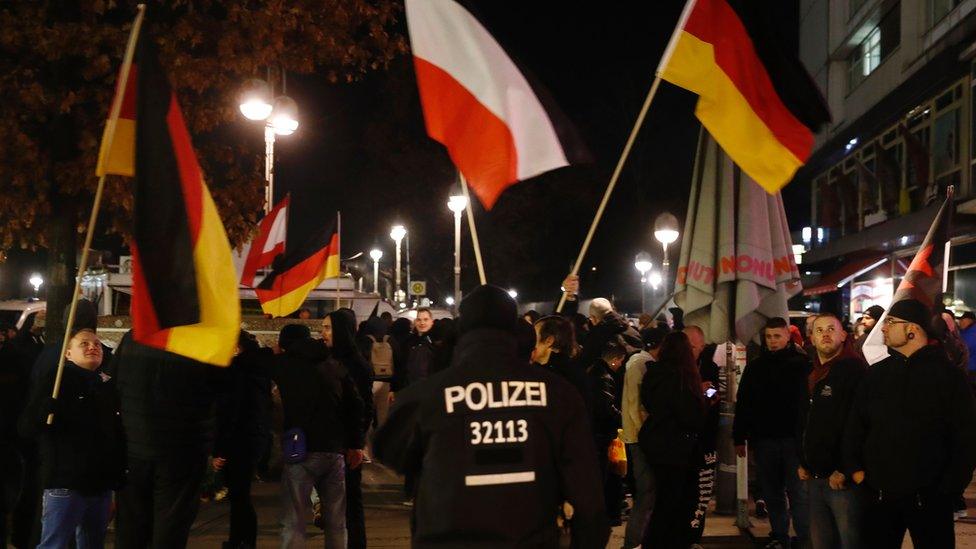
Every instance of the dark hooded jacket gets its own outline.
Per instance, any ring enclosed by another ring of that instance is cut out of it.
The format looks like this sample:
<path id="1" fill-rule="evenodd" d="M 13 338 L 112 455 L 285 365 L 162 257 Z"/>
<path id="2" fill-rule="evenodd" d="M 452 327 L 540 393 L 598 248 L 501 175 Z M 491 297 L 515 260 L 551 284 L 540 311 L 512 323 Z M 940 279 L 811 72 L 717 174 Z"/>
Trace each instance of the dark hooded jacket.
<path id="1" fill-rule="evenodd" d="M 362 448 L 364 443 L 364 400 L 360 396 L 352 377 L 342 362 L 330 359 L 328 349 L 320 342 L 309 338 L 291 343 L 285 352 L 275 356 L 271 376 L 280 389 L 283 411 L 283 431 L 299 427 L 306 433 L 307 451 L 337 453 L 349 448 Z"/>
<path id="2" fill-rule="evenodd" d="M 592 365 L 601 355 L 608 342 L 619 336 L 626 349 L 628 356 L 642 349 L 643 345 L 639 332 L 629 324 L 626 319 L 613 310 L 605 315 L 599 323 L 591 327 L 583 341 L 581 363 L 587 366 Z"/>
<path id="3" fill-rule="evenodd" d="M 776 351 L 765 350 L 745 367 L 739 386 L 733 428 L 733 441 L 738 445 L 761 438 L 783 439 L 795 437 L 800 405 L 805 400 L 809 365 L 806 355 L 797 349 L 794 344 L 790 343 L 783 349 Z"/>
<path id="4" fill-rule="evenodd" d="M 114 371 L 121 403 L 122 419 L 125 430 L 128 455 L 144 459 L 149 459 L 211 452 L 215 433 L 215 403 L 218 393 L 225 390 L 226 372 L 224 368 L 219 368 L 135 342 L 130 331 L 122 339 L 113 357 L 110 370 Z"/>
<path id="5" fill-rule="evenodd" d="M 865 471 L 865 483 L 882 497 L 910 496 L 933 492 L 946 495 L 959 495 L 970 483 L 976 462 L 976 402 L 963 372 L 951 364 L 940 345 L 930 344 L 907 357 L 889 348 L 890 356 L 870 367 L 859 389 L 849 416 L 844 436 L 844 473 L 849 477 L 856 471 Z"/>
<path id="6" fill-rule="evenodd" d="M 328 316 L 332 321 L 333 344 L 330 350 L 333 359 L 341 363 L 349 373 L 364 404 L 364 409 L 362 429 L 364 434 L 369 429 L 375 411 L 372 396 L 372 386 L 374 375 L 371 363 L 362 354 L 355 338 L 356 326 L 355 313 L 349 309 L 340 309 L 332 312 Z"/>

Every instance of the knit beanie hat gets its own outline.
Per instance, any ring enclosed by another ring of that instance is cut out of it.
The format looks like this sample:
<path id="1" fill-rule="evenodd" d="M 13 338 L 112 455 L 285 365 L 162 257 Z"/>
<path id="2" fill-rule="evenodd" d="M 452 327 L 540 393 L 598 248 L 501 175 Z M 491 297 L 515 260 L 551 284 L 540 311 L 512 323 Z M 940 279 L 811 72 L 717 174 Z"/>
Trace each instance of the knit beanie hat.
<path id="1" fill-rule="evenodd" d="M 929 333 L 932 316 L 930 309 L 918 300 L 912 299 L 905 299 L 894 303 L 890 308 L 888 312 L 888 316 L 914 323 L 922 327 L 928 333 Z"/>
<path id="2" fill-rule="evenodd" d="M 460 335 L 476 329 L 487 328 L 493 328 L 515 333 L 517 316 L 517 308 L 515 302 L 503 288 L 490 285 L 481 285 L 465 297 L 459 307 L 459 318 L 457 322 L 457 330 Z"/>

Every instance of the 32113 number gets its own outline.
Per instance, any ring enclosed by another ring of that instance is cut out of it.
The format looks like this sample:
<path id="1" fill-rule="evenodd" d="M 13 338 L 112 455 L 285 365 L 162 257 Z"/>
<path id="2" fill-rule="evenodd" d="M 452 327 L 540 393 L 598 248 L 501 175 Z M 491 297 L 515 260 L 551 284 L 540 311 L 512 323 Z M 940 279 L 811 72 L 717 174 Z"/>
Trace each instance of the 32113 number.
<path id="1" fill-rule="evenodd" d="M 491 422 L 489 421 L 475 421 L 470 423 L 471 433 L 471 445 L 507 443 L 523 442 L 528 439 L 527 421 L 523 419 L 518 420 L 498 421 Z"/>

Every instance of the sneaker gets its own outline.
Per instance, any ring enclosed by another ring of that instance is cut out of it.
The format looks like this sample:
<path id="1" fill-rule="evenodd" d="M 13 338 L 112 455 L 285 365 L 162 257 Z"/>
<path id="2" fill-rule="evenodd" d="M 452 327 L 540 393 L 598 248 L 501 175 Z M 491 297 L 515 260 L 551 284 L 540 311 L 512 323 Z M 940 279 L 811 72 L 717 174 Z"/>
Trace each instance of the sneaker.
<path id="1" fill-rule="evenodd" d="M 785 549 L 785 547 L 780 540 L 771 540 L 768 544 L 764 546 L 764 549 Z"/>
<path id="2" fill-rule="evenodd" d="M 768 516 L 768 511 L 767 506 L 764 500 L 761 499 L 756 501 L 755 508 L 755 516 L 758 518 L 764 518 Z"/>
<path id="3" fill-rule="evenodd" d="M 968 514 L 967 510 L 963 509 L 964 510 L 959 510 L 954 512 L 954 520 L 957 521 L 963 518 L 967 518 Z"/>
<path id="4" fill-rule="evenodd" d="M 216 502 L 219 502 L 223 500 L 227 497 L 229 492 L 227 488 L 225 487 L 216 491 L 213 496 L 213 500 Z"/>
<path id="5" fill-rule="evenodd" d="M 413 507 L 414 505 L 414 501 L 411 497 L 411 499 L 403 501 L 403 505 L 409 507 Z"/>

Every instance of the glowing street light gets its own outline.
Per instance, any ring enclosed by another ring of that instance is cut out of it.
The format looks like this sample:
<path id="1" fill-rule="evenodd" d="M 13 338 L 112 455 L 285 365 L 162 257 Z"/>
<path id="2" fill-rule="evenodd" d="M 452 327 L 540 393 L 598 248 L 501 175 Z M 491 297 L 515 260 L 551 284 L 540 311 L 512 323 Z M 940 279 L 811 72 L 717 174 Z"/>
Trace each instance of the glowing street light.
<path id="1" fill-rule="evenodd" d="M 449 296 L 445 298 L 445 303 L 449 306 L 453 306 L 456 302 L 454 297 L 453 296 Z"/>
<path id="2" fill-rule="evenodd" d="M 513 300 L 518 298 L 518 292 L 514 289 L 510 289 L 508 290 L 508 294 Z"/>
<path id="3" fill-rule="evenodd" d="M 640 280 L 641 310 L 643 313 L 646 309 L 646 294 L 645 290 L 646 274 L 652 267 L 651 259 L 649 254 L 645 252 L 641 252 L 636 255 L 634 264 L 641 276 Z"/>
<path id="4" fill-rule="evenodd" d="M 272 87 L 266 81 L 258 79 L 252 79 L 245 82 L 239 95 L 239 109 L 246 119 L 265 123 L 265 177 L 266 181 L 265 204 L 265 213 L 269 212 L 273 206 L 274 198 L 273 186 L 274 164 L 274 146 L 277 135 L 289 135 L 295 132 L 299 126 L 298 117 L 298 108 L 296 102 L 285 94 L 273 99 L 274 93 Z M 282 77 L 282 87 L 284 92 L 285 81 L 283 72 Z"/>
<path id="5" fill-rule="evenodd" d="M 665 293 L 667 294 L 669 279 L 669 267 L 668 246 L 676 241 L 679 237 L 678 220 L 672 213 L 664 212 L 656 218 L 654 226 L 654 236 L 662 245 L 664 250 L 662 265 L 665 288 Z"/>
<path id="6" fill-rule="evenodd" d="M 663 280 L 661 273 L 657 271 L 652 271 L 648 276 L 648 281 L 652 287 L 655 290 L 659 287 Z"/>
<path id="7" fill-rule="evenodd" d="M 379 293 L 378 273 L 379 267 L 379 262 L 383 255 L 382 249 L 374 248 L 369 254 L 374 263 L 374 293 L 378 295 Z"/>
<path id="8" fill-rule="evenodd" d="M 404 301 L 404 295 L 401 288 L 401 243 L 407 232 L 403 225 L 394 225 L 391 229 L 390 236 L 395 242 L 396 246 L 395 263 L 395 300 L 400 301 Z"/>
<path id="9" fill-rule="evenodd" d="M 33 273 L 30 277 L 28 281 L 32 286 L 34 290 L 35 297 L 37 297 L 39 290 L 39 288 L 43 285 L 44 281 L 42 276 L 38 273 Z"/>
<path id="10" fill-rule="evenodd" d="M 455 245 L 454 260 L 454 296 L 452 302 L 460 302 L 461 298 L 461 284 L 460 280 L 461 270 L 460 264 L 461 242 L 461 216 L 468 204 L 468 200 L 466 196 L 462 195 L 453 195 L 449 197 L 448 206 L 454 215 L 454 241 Z"/>

